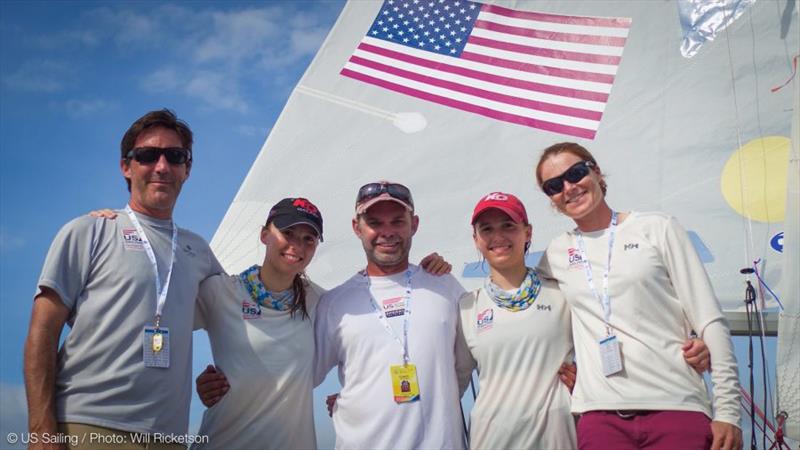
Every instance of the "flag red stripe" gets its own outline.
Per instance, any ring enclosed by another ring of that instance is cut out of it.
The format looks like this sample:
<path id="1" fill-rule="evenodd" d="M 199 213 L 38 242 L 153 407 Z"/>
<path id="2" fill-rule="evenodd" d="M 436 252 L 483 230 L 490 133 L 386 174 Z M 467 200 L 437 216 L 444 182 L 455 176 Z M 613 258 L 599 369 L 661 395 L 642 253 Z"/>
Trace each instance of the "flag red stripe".
<path id="1" fill-rule="evenodd" d="M 545 66 L 504 59 L 503 58 L 491 57 L 480 54 L 464 51 L 461 55 L 461 59 L 527 72 L 578 80 L 596 82 L 608 84 L 613 84 L 614 76 L 607 74 L 602 74 L 559 68 Z M 470 37 L 470 41 L 475 38 Z"/>
<path id="2" fill-rule="evenodd" d="M 484 107 L 424 92 L 359 73 L 345 68 L 340 73 L 351 78 L 397 92 L 450 107 L 504 121 L 562 134 L 589 139 L 593 139 L 597 131 L 549 122 L 497 111 Z"/>
<path id="3" fill-rule="evenodd" d="M 481 11 L 488 12 L 508 17 L 546 22 L 599 27 L 616 28 L 630 28 L 631 20 L 627 18 L 602 18 L 571 16 L 549 14 L 527 11 L 518 11 L 495 5 L 484 4 L 481 8 Z"/>
<path id="4" fill-rule="evenodd" d="M 558 32 L 554 31 L 533 29 L 496 23 L 479 19 L 474 23 L 474 28 L 479 28 L 514 35 L 555 41 L 596 45 L 600 45 L 618 47 L 624 47 L 626 40 L 624 37 L 604 36 L 581 34 Z"/>
<path id="5" fill-rule="evenodd" d="M 499 93 L 433 77 L 393 67 L 356 56 L 351 56 L 350 61 L 356 64 L 429 85 L 436 86 L 490 100 L 540 111 L 598 121 L 603 117 L 601 112 L 537 101 Z"/>
<path id="6" fill-rule="evenodd" d="M 605 102 L 609 99 L 607 93 L 596 92 L 532 82 L 488 73 L 437 61 L 432 61 L 387 49 L 362 42 L 358 48 L 364 51 L 381 55 L 420 66 L 495 83 L 544 93 L 600 102 Z"/>
<path id="7" fill-rule="evenodd" d="M 618 56 L 593 54 L 530 46 L 495 40 L 487 38 L 475 36 L 470 36 L 468 40 L 471 44 L 519 53 L 558 59 L 600 64 L 615 65 L 619 65 L 621 58 Z"/>

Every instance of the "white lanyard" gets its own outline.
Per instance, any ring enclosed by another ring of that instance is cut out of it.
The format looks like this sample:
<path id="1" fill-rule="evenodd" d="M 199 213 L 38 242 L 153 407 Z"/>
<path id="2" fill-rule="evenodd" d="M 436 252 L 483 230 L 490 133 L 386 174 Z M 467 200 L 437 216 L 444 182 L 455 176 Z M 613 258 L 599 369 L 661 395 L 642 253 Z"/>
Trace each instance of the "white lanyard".
<path id="1" fill-rule="evenodd" d="M 406 366 L 409 361 L 408 340 L 409 318 L 411 311 L 410 307 L 411 297 L 411 270 L 409 269 L 405 272 L 406 282 L 406 289 L 404 299 L 404 309 L 403 338 L 402 342 L 389 324 L 387 319 L 371 292 L 371 285 L 370 278 L 365 271 L 365 276 L 367 283 L 367 290 L 370 298 L 370 302 L 376 315 L 383 325 L 385 329 L 403 349 L 403 361 Z"/>
<path id="2" fill-rule="evenodd" d="M 599 294 L 594 283 L 591 265 L 589 261 L 581 231 L 577 228 L 576 233 L 576 237 L 581 259 L 584 263 L 585 273 L 588 284 L 596 300 L 600 301 L 603 311 L 603 316 L 606 327 L 607 335 L 611 335 L 610 319 L 611 311 L 609 292 L 609 275 L 611 267 L 611 262 L 612 252 L 618 220 L 617 212 L 613 211 L 609 228 L 608 253 L 607 264 L 603 276 L 603 293 L 602 298 Z"/>
<path id="3" fill-rule="evenodd" d="M 157 298 L 154 327 L 159 328 L 161 317 L 166 300 L 174 264 L 176 254 L 178 229 L 174 221 L 172 223 L 173 230 L 172 231 L 171 254 L 169 269 L 166 278 L 165 282 L 162 286 L 159 274 L 158 265 L 152 246 L 148 239 L 144 230 L 134 213 L 127 204 L 125 210 L 134 226 L 141 240 L 146 253 L 151 263 L 155 277 L 155 285 Z"/>

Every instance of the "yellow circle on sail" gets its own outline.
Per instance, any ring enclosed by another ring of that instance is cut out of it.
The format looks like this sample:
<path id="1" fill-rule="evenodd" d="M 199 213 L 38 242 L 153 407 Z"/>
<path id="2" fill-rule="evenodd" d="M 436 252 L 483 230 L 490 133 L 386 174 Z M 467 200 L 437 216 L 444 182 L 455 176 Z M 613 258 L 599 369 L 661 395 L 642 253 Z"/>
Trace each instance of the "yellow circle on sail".
<path id="1" fill-rule="evenodd" d="M 771 136 L 752 140 L 734 152 L 726 163 L 721 176 L 721 191 L 727 203 L 742 216 L 761 222 L 780 222 L 784 220 L 785 210 L 788 164 L 791 140 L 782 136 Z"/>

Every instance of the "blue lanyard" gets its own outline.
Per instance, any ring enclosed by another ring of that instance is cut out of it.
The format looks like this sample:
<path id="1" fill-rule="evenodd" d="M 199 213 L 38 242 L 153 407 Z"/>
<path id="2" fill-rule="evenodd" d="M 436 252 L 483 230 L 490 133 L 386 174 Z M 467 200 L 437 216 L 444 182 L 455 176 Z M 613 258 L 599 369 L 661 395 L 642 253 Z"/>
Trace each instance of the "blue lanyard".
<path id="1" fill-rule="evenodd" d="M 405 272 L 406 282 L 406 288 L 404 298 L 404 309 L 403 338 L 402 342 L 389 324 L 385 315 L 372 294 L 370 277 L 364 271 L 367 284 L 367 290 L 373 310 L 386 330 L 403 349 L 403 359 L 404 365 L 408 364 L 409 360 L 408 341 L 409 317 L 411 313 L 410 305 L 411 299 L 411 280 L 412 276 L 410 268 Z"/>
<path id="2" fill-rule="evenodd" d="M 613 211 L 609 228 L 608 252 L 607 263 L 603 276 L 603 292 L 602 297 L 598 292 L 594 283 L 592 268 L 587 255 L 585 244 L 580 230 L 576 229 L 576 238 L 581 258 L 584 264 L 586 278 L 593 295 L 601 304 L 603 312 L 603 317 L 606 327 L 607 335 L 611 336 L 611 329 L 610 322 L 611 310 L 609 292 L 609 275 L 611 267 L 611 260 L 618 218 L 617 212 Z"/>

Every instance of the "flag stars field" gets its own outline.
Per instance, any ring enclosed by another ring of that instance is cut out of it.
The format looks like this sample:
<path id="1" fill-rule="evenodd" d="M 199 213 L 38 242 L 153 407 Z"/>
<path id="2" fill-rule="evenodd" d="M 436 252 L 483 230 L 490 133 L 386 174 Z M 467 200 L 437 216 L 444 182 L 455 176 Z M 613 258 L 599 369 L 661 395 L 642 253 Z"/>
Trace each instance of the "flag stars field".
<path id="1" fill-rule="evenodd" d="M 386 0 L 367 34 L 340 73 L 344 76 L 438 104 L 512 123 L 575 137 L 594 139 L 619 65 L 630 25 L 631 19 L 569 16 L 515 10 L 495 5 L 448 0 L 403 2 Z M 402 18 L 414 15 L 412 20 Z"/>

